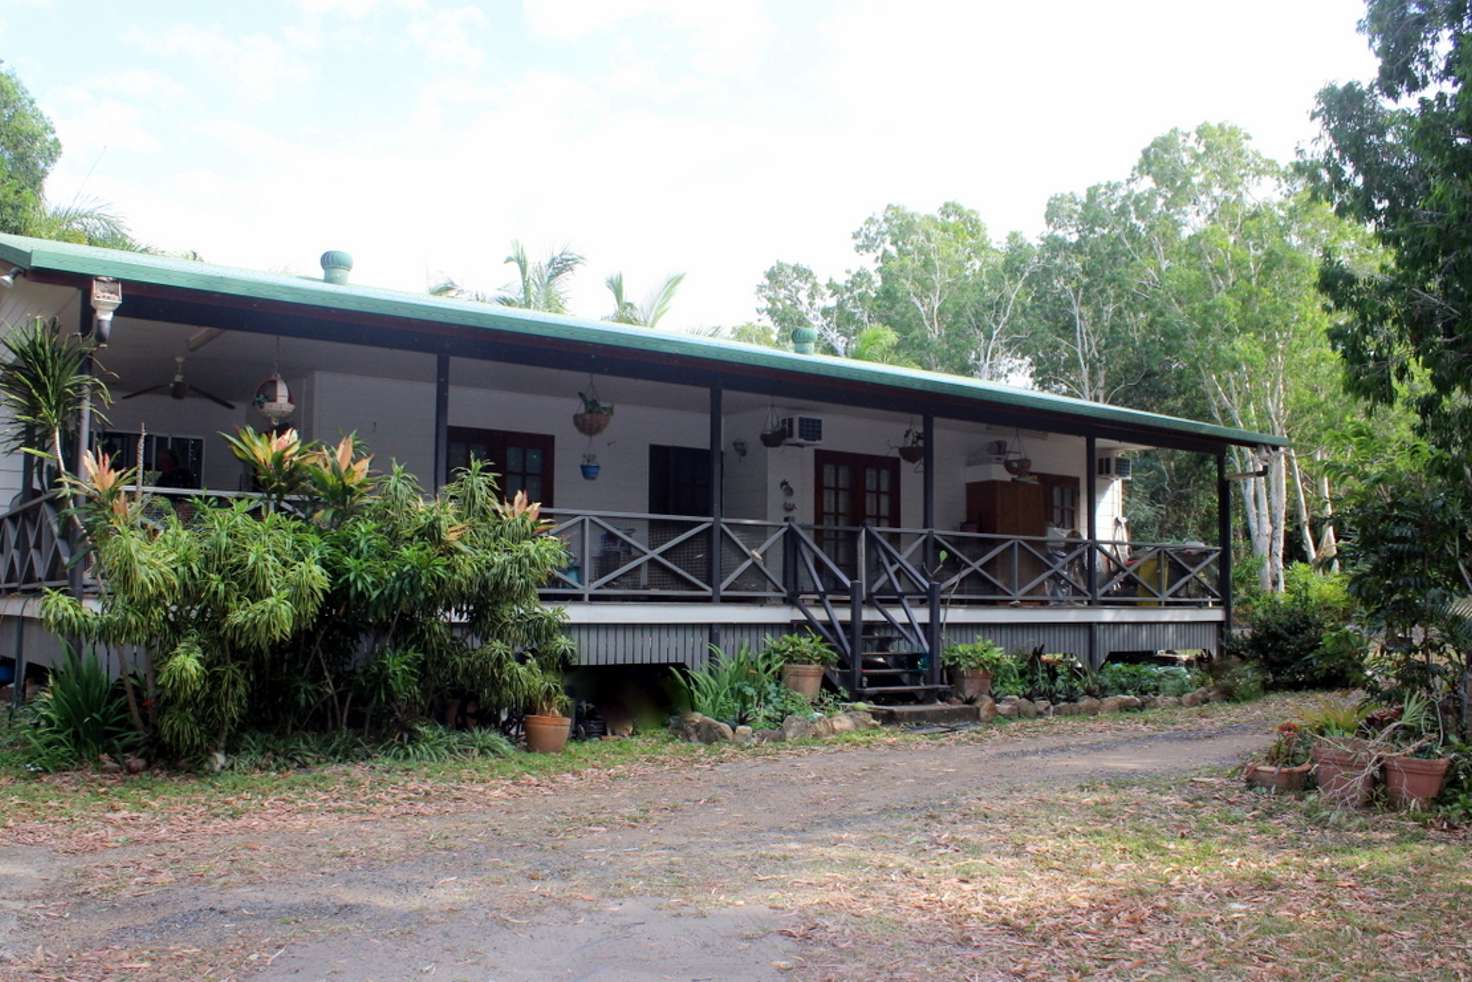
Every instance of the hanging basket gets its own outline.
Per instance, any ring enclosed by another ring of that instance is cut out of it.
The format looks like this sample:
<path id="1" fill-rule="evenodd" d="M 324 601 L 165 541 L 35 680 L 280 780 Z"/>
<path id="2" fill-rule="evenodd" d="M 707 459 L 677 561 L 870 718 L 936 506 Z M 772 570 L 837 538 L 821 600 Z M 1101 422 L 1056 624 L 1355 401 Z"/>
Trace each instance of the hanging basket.
<path id="1" fill-rule="evenodd" d="M 785 431 L 779 428 L 766 430 L 760 434 L 760 440 L 765 447 L 772 448 L 776 448 L 782 446 L 785 441 L 786 437 Z"/>
<path id="2" fill-rule="evenodd" d="M 905 444 L 897 448 L 898 455 L 904 462 L 912 464 L 919 463 L 922 459 L 924 455 L 924 448 L 923 444 Z"/>
<path id="3" fill-rule="evenodd" d="M 599 435 L 607 428 L 612 417 L 612 412 L 597 412 L 583 411 L 576 413 L 573 417 L 573 421 L 576 428 L 581 434 L 591 437 Z"/>

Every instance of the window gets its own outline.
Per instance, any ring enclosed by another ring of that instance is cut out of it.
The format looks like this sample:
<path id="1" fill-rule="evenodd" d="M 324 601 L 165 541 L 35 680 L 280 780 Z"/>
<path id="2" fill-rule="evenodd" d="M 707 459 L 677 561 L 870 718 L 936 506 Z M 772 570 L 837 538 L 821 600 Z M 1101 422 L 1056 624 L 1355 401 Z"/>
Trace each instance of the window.
<path id="1" fill-rule="evenodd" d="M 466 467 L 472 457 L 489 461 L 492 469 L 498 474 L 501 493 L 508 499 L 523 490 L 530 500 L 552 507 L 554 490 L 554 439 L 551 435 L 464 427 L 449 427 L 446 481 L 453 479 L 456 470 Z"/>
<path id="2" fill-rule="evenodd" d="M 145 483 L 158 487 L 186 489 L 203 489 L 202 474 L 204 450 L 204 440 L 199 437 L 148 433 L 144 436 L 142 469 Z M 111 457 L 115 467 L 131 468 L 138 465 L 139 436 L 138 432 L 116 431 L 105 431 L 95 436 L 94 447 Z"/>
<path id="3" fill-rule="evenodd" d="M 1039 475 L 1044 495 L 1044 503 L 1049 526 L 1055 528 L 1074 531 L 1081 533 L 1079 507 L 1080 499 L 1078 478 L 1049 475 Z"/>
<path id="4" fill-rule="evenodd" d="M 710 516 L 712 509 L 712 500 L 710 488 L 710 453 L 708 449 L 654 445 L 649 448 L 650 458 L 649 481 L 649 511 L 655 514 Z"/>

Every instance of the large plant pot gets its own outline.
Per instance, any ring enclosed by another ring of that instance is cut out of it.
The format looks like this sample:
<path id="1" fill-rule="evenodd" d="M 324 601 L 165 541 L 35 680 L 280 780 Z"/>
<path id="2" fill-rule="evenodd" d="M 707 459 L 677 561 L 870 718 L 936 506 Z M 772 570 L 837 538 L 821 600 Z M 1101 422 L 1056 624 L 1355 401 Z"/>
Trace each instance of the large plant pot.
<path id="1" fill-rule="evenodd" d="M 1384 765 L 1386 789 L 1391 803 L 1398 807 L 1420 808 L 1428 804 L 1440 794 L 1451 762 L 1449 758 L 1424 759 L 1398 756 L 1386 758 Z"/>
<path id="2" fill-rule="evenodd" d="M 977 669 L 969 669 L 949 668 L 950 679 L 956 696 L 966 702 L 973 702 L 990 694 L 991 675 L 988 671 Z"/>
<path id="3" fill-rule="evenodd" d="M 824 674 L 823 666 L 815 664 L 787 664 L 783 666 L 782 676 L 783 684 L 808 700 L 816 698 L 820 692 Z"/>
<path id="4" fill-rule="evenodd" d="M 572 721 L 568 716 L 528 715 L 525 719 L 525 730 L 527 749 L 532 752 L 543 753 L 555 753 L 563 750 L 568 740 Z"/>
<path id="5" fill-rule="evenodd" d="M 1249 786 L 1266 788 L 1274 791 L 1295 792 L 1304 790 L 1312 768 L 1311 764 L 1305 764 L 1288 767 L 1281 767 L 1259 764 L 1248 765 L 1244 772 L 1244 779 Z"/>
<path id="6" fill-rule="evenodd" d="M 1372 757 L 1368 754 L 1341 750 L 1318 744 L 1313 750 L 1314 769 L 1321 796 L 1338 807 L 1363 807 L 1368 805 L 1376 778 Z"/>

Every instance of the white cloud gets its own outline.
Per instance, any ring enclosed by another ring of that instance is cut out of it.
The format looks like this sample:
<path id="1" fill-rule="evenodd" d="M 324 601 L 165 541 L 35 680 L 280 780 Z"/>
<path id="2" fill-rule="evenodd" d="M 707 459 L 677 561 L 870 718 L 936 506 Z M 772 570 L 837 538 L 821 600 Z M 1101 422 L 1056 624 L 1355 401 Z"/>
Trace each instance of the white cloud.
<path id="1" fill-rule="evenodd" d="M 410 19 L 409 36 L 435 63 L 436 68 L 462 69 L 477 67 L 484 58 L 484 44 L 489 23 L 484 13 L 472 5 L 442 8 L 414 14 Z"/>

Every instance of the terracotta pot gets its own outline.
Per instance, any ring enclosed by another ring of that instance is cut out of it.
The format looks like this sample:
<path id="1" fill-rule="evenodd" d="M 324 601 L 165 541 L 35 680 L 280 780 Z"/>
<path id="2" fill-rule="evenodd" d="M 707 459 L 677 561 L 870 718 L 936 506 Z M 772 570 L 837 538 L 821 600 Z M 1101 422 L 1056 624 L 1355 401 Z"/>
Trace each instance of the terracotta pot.
<path id="1" fill-rule="evenodd" d="M 1259 764 L 1248 765 L 1244 772 L 1244 778 L 1249 786 L 1268 788 L 1275 791 L 1294 792 L 1304 790 L 1312 767 L 1308 762 L 1301 765 L 1282 767 Z"/>
<path id="2" fill-rule="evenodd" d="M 1314 769 L 1321 796 L 1339 807 L 1363 807 L 1368 805 L 1377 775 L 1372 767 L 1373 758 L 1366 754 L 1340 750 L 1317 744 L 1313 749 Z"/>
<path id="3" fill-rule="evenodd" d="M 782 679 L 785 685 L 808 700 L 816 698 L 820 691 L 824 674 L 823 666 L 815 664 L 787 664 L 783 666 Z"/>
<path id="4" fill-rule="evenodd" d="M 1428 804 L 1440 794 L 1451 762 L 1448 758 L 1425 759 L 1397 756 L 1386 758 L 1384 765 L 1386 789 L 1391 803 L 1398 807 L 1420 808 Z"/>
<path id="5" fill-rule="evenodd" d="M 573 418 L 575 428 L 582 434 L 590 437 L 600 435 L 607 427 L 611 419 L 611 414 L 605 413 L 577 412 Z"/>
<path id="6" fill-rule="evenodd" d="M 532 752 L 543 753 L 555 753 L 563 750 L 569 738 L 571 719 L 563 716 L 529 715 L 525 717 L 525 730 L 527 749 Z"/>
<path id="7" fill-rule="evenodd" d="M 991 675 L 988 671 L 979 669 L 962 669 L 953 667 L 949 669 L 951 682 L 957 697 L 968 703 L 989 695 L 991 686 Z"/>

